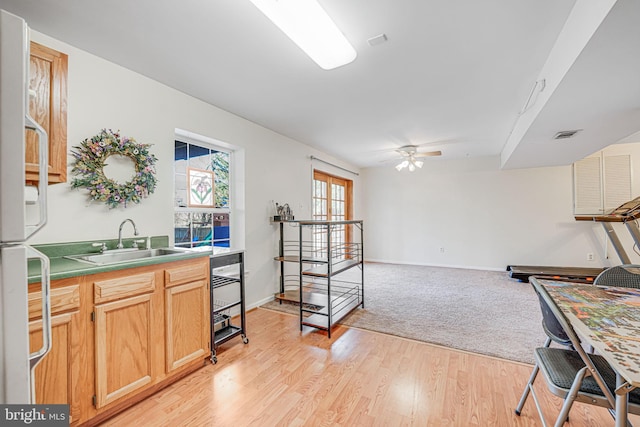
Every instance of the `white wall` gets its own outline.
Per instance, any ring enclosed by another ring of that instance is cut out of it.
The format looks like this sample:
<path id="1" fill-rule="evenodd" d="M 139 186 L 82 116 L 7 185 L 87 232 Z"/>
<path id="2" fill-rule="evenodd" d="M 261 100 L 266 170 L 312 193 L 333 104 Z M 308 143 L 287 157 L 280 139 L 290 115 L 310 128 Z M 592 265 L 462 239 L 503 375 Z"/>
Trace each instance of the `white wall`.
<path id="1" fill-rule="evenodd" d="M 136 138 L 137 142 L 154 144 L 150 149 L 158 157 L 157 170 L 158 183 L 155 193 L 137 205 L 109 210 L 104 203 L 89 202 L 86 191 L 71 189 L 69 182 L 50 186 L 49 223 L 30 243 L 44 243 L 117 238 L 118 226 L 124 218 L 132 218 L 136 223 L 141 235 L 173 235 L 173 161 L 175 128 L 181 129 L 242 147 L 245 152 L 245 176 L 246 202 L 245 241 L 247 268 L 250 272 L 247 284 L 247 303 L 251 305 L 272 296 L 277 288 L 276 264 L 272 257 L 277 253 L 277 228 L 270 223 L 272 200 L 289 203 L 298 217 L 309 217 L 311 197 L 311 154 L 357 171 L 354 167 L 304 145 L 119 66 L 33 31 L 32 40 L 69 54 L 68 95 L 68 150 L 104 128 L 119 129 L 122 135 Z M 360 187 L 356 176 L 353 190 L 357 196 Z"/>
<path id="2" fill-rule="evenodd" d="M 573 183 L 571 166 L 509 170 L 499 170 L 500 157 L 492 157 L 449 160 L 442 158 L 426 159 L 424 167 L 416 172 L 398 172 L 392 167 L 369 168 L 362 170 L 363 206 L 365 225 L 365 252 L 367 259 L 376 261 L 503 270 L 508 264 L 600 267 L 620 264 L 619 258 L 604 243 L 604 234 L 599 224 L 588 222 L 576 222 L 573 217 Z M 640 175 L 639 171 L 640 147 L 631 145 L 610 147 L 606 152 L 635 154 L 633 194 L 640 192 Z M 615 224 L 617 233 L 625 243 L 625 249 L 635 263 L 640 259 L 633 251 L 629 235 L 622 224 Z M 595 255 L 595 261 L 587 261 L 587 252 Z"/>
<path id="3" fill-rule="evenodd" d="M 178 128 L 242 147 L 245 151 L 246 220 L 245 228 L 248 271 L 247 298 L 249 306 L 271 297 L 277 288 L 277 269 L 273 257 L 277 249 L 277 228 L 268 221 L 272 211 L 272 200 L 289 203 L 298 218 L 310 217 L 312 166 L 354 180 L 355 218 L 365 220 L 365 254 L 367 259 L 392 262 L 497 269 L 504 269 L 507 264 L 602 266 L 619 264 L 617 259 L 606 260 L 601 229 L 597 224 L 575 222 L 573 218 L 571 166 L 503 171 L 499 169 L 500 157 L 454 160 L 428 159 L 423 169 L 413 173 L 399 173 L 392 167 L 364 169 L 359 177 L 310 160 L 309 156 L 314 155 L 353 170 L 358 169 L 318 151 L 121 67 L 38 33 L 33 32 L 33 40 L 69 54 L 68 149 L 96 133 L 103 127 L 117 129 L 141 143 L 153 143 L 152 150 L 159 160 L 157 166 L 159 182 L 155 193 L 138 205 L 110 210 L 102 203 L 89 203 L 84 190 L 71 190 L 69 183 L 50 186 L 50 218 L 47 226 L 31 243 L 42 243 L 116 238 L 119 223 L 126 218 L 133 218 L 143 235 L 172 234 L 173 214 L 173 174 L 172 167 L 174 132 Z M 634 195 L 640 190 L 640 175 L 634 171 Z M 596 255 L 595 261 L 588 262 L 585 255 L 590 252 Z M 619 236 L 628 239 L 622 228 Z M 629 254 L 637 258 L 628 245 Z M 621 146 L 610 149 L 628 150 Z"/>

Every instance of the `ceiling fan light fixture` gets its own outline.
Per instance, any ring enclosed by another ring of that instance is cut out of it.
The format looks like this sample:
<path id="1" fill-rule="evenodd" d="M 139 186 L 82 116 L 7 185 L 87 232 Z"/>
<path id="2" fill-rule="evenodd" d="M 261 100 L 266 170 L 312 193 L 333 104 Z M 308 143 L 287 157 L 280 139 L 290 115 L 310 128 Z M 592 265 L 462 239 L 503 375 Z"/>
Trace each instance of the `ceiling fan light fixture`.
<path id="1" fill-rule="evenodd" d="M 333 21 L 316 0 L 249 0 L 302 50 L 323 69 L 328 70 L 345 65 L 353 61 L 357 55 L 356 51 Z"/>
<path id="2" fill-rule="evenodd" d="M 404 160 L 395 167 L 398 171 L 400 171 L 409 165 L 409 161 L 408 160 Z"/>
<path id="3" fill-rule="evenodd" d="M 409 171 L 412 172 L 416 170 L 416 168 L 420 168 L 423 166 L 424 162 L 419 160 L 417 160 L 413 157 L 408 158 L 402 161 L 402 162 L 395 166 L 395 168 L 399 171 L 403 170 L 404 168 L 408 168 Z"/>
<path id="4" fill-rule="evenodd" d="M 418 146 L 414 145 L 405 145 L 395 150 L 401 157 L 402 161 L 395 168 L 400 171 L 407 167 L 411 173 L 417 169 L 415 168 L 420 168 L 424 165 L 424 161 L 420 160 L 421 158 L 433 156 L 439 156 L 442 154 L 441 151 L 435 151 L 420 153 L 417 150 Z"/>

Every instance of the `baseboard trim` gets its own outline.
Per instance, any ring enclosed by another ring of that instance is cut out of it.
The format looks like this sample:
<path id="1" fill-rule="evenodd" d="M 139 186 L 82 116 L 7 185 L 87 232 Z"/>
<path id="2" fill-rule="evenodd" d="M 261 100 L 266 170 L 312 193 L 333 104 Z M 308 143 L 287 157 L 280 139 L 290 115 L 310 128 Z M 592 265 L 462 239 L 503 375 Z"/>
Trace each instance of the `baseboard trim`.
<path id="1" fill-rule="evenodd" d="M 481 266 L 456 265 L 446 264 L 422 263 L 414 262 L 410 262 L 395 260 L 371 259 L 366 259 L 365 263 L 369 262 L 372 263 L 394 264 L 401 265 L 410 265 L 432 267 L 454 268 L 472 270 L 497 271 L 505 271 L 505 268 L 500 268 Z"/>
<path id="2" fill-rule="evenodd" d="M 257 302 L 252 303 L 246 306 L 246 310 L 250 310 L 258 307 L 269 302 L 275 300 L 274 295 L 272 295 L 268 297 L 262 299 Z"/>

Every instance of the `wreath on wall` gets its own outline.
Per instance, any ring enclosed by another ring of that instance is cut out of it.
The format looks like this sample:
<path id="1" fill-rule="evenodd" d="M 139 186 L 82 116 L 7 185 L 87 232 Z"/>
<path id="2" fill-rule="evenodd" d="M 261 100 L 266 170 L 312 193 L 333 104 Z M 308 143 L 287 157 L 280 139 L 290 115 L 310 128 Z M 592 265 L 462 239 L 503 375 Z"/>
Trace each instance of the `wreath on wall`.
<path id="1" fill-rule="evenodd" d="M 138 203 L 154 191 L 157 183 L 155 165 L 157 158 L 148 152 L 149 144 L 137 144 L 134 138 L 123 137 L 118 133 L 111 130 L 103 129 L 100 133 L 81 142 L 79 146 L 75 146 L 71 153 L 75 161 L 71 173 L 78 176 L 71 181 L 72 188 L 88 188 L 91 199 L 104 202 L 111 208 L 122 206 L 126 207 L 128 202 Z M 104 175 L 104 167 L 108 158 L 113 155 L 121 155 L 129 158 L 135 163 L 135 173 L 131 179 L 122 185 Z"/>

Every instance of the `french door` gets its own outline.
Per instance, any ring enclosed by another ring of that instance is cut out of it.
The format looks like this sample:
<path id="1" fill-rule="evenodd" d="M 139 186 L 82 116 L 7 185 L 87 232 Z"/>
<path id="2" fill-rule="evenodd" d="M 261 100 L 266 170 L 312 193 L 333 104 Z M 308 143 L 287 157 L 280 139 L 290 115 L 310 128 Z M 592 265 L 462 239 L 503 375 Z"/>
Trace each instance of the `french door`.
<path id="1" fill-rule="evenodd" d="M 352 192 L 353 182 L 347 179 L 331 175 L 314 169 L 313 190 L 313 210 L 312 215 L 314 220 L 325 221 L 342 221 L 352 219 Z M 335 257 L 346 258 L 346 248 L 351 240 L 351 227 L 343 225 L 333 227 L 331 235 L 332 247 L 337 249 L 337 253 L 331 254 Z M 327 241 L 327 235 L 319 229 L 314 234 L 312 239 L 316 256 L 321 257 L 326 256 Z"/>

